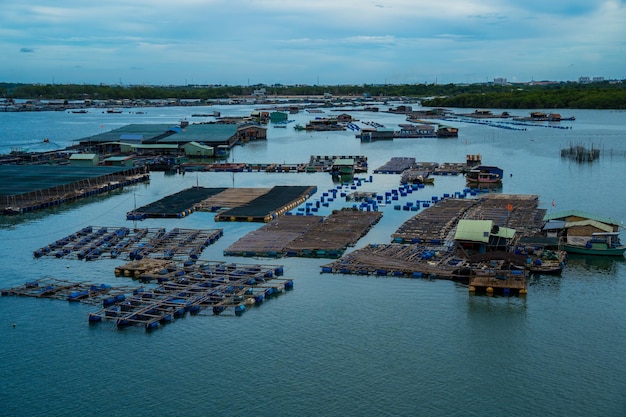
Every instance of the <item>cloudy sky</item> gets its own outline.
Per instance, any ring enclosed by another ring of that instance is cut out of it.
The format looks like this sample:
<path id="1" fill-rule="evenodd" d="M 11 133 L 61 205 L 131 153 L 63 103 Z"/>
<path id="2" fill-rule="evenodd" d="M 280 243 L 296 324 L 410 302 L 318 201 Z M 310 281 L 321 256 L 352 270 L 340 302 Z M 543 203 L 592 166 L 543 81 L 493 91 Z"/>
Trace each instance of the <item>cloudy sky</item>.
<path id="1" fill-rule="evenodd" d="M 24 1 L 0 0 L 0 82 L 176 85 L 191 84 L 274 84 L 451 83 L 484 82 L 499 77 L 514 81 L 547 80 L 576 80 L 581 76 L 626 79 L 626 0 L 233 0 L 28 0 Z"/>

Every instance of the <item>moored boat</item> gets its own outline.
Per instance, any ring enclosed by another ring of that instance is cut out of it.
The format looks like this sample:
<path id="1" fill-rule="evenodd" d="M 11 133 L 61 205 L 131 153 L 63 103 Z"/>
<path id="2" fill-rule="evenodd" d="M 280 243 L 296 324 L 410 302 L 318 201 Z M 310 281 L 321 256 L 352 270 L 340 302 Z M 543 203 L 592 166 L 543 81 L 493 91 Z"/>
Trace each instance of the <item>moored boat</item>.
<path id="1" fill-rule="evenodd" d="M 487 184 L 494 184 L 501 183 L 503 176 L 503 170 L 499 168 L 494 166 L 489 166 L 481 165 L 473 168 L 466 173 L 466 180 L 468 183 Z"/>
<path id="2" fill-rule="evenodd" d="M 599 233 L 593 233 L 591 238 L 584 245 L 566 244 L 565 243 L 564 248 L 567 252 L 572 253 L 588 255 L 617 256 L 623 256 L 626 250 L 626 246 L 621 244 L 618 232 L 601 232 Z"/>

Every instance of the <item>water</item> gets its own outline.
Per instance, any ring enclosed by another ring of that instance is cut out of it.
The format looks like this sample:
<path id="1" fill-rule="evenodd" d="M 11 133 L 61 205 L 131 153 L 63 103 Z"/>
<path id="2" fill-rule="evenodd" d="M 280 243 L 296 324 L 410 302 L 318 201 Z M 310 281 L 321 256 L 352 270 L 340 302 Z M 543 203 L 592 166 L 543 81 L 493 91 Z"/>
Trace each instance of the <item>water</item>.
<path id="1" fill-rule="evenodd" d="M 189 316 L 149 334 L 137 327 L 119 331 L 109 322 L 90 327 L 86 317 L 93 307 L 52 300 L 0 297 L 0 415 L 190 415 L 278 415 L 581 416 L 622 416 L 626 414 L 626 310 L 623 299 L 626 288 L 626 260 L 571 257 L 561 277 L 542 276 L 531 279 L 527 298 L 469 296 L 466 287 L 454 282 L 320 274 L 320 268 L 327 260 L 289 258 L 276 260 L 223 257 L 223 249 L 261 224 L 213 222 L 213 214 L 197 212 L 181 220 L 145 220 L 141 227 L 224 228 L 224 237 L 204 251 L 201 259 L 284 264 L 286 277 L 294 278 L 295 289 L 240 316 Z M 626 119 L 623 112 L 560 110 L 562 116 L 576 115 L 576 121 L 560 123 L 573 129 L 530 128 L 523 132 L 459 123 L 459 139 L 398 139 L 391 142 L 360 143 L 351 132 L 310 133 L 269 127 L 268 140 L 234 148 L 231 161 L 305 163 L 311 155 L 368 155 L 370 172 L 394 156 L 413 156 L 419 161 L 462 162 L 467 154 L 481 154 L 484 162 L 505 169 L 504 193 L 538 193 L 541 207 L 551 210 L 581 209 L 624 221 L 626 202 L 623 177 L 626 167 Z M 4 260 L 0 288 L 8 288 L 43 276 L 96 282 L 127 283 L 128 279 L 114 277 L 113 270 L 122 261 L 106 260 L 86 262 L 32 257 L 32 251 L 88 225 L 126 226 L 125 212 L 197 184 L 208 187 L 268 187 L 274 185 L 318 185 L 319 193 L 336 186 L 326 174 L 204 173 L 169 176 L 153 172 L 150 184 L 141 184 L 104 196 L 21 217 L 0 218 L 0 259 Z M 207 113 L 206 108 L 147 108 L 143 114 L 0 113 L 0 153 L 18 147 L 40 150 L 66 147 L 80 138 L 130 123 L 174 123 L 194 113 Z M 381 221 L 357 245 L 389 242 L 391 233 L 414 213 L 394 210 L 389 204 Z M 601 160 L 584 166 L 560 158 L 559 150 L 572 144 L 597 145 L 604 150 Z M 436 177 L 435 185 L 411 196 L 416 199 L 463 190 L 463 177 Z M 362 184 L 361 190 L 382 192 L 399 186 L 398 175 L 372 175 L 374 181 Z M 391 127 L 404 121 L 401 115 L 350 112 L 359 120 L 374 120 Z M 245 115 L 253 109 L 247 106 L 214 107 L 224 115 Z M 291 117 L 301 124 L 317 115 L 302 113 Z M 338 201 L 322 215 L 343 205 Z"/>

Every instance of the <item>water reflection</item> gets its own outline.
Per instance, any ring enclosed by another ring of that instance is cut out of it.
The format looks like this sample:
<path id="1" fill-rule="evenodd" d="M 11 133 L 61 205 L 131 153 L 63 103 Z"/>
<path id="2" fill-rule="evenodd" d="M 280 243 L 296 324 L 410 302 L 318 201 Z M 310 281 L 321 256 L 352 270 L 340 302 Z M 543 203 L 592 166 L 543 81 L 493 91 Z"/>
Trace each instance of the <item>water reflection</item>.
<path id="1" fill-rule="evenodd" d="M 577 273 L 587 274 L 589 273 L 609 275 L 616 275 L 620 267 L 626 266 L 626 258 L 623 256 L 593 256 L 572 254 L 568 254 L 568 258 L 566 264 L 564 272 L 568 273 L 572 272 Z"/>

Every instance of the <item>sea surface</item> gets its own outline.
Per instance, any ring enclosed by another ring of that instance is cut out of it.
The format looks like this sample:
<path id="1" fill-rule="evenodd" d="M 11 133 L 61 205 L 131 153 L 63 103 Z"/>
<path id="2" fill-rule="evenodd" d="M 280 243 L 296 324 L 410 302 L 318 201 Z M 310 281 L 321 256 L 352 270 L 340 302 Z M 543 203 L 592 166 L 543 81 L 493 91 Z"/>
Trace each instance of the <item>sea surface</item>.
<path id="1" fill-rule="evenodd" d="M 87 315 L 98 308 L 64 301 L 0 296 L 0 415 L 18 416 L 626 416 L 626 258 L 570 257 L 561 276 L 536 276 L 531 279 L 527 297 L 470 296 L 465 285 L 443 280 L 320 274 L 324 259 L 283 258 L 279 259 L 223 257 L 223 250 L 262 223 L 215 223 L 212 213 L 196 212 L 182 219 L 150 219 L 137 224 L 141 227 L 224 229 L 224 236 L 203 252 L 201 259 L 284 265 L 286 277 L 294 279 L 294 289 L 253 308 L 241 316 L 203 314 L 185 317 L 149 333 L 141 328 L 116 329 L 112 321 L 89 326 Z M 344 112 L 325 109 L 323 114 L 296 113 L 285 130 L 268 125 L 267 140 L 234 147 L 229 162 L 303 163 L 313 155 L 367 155 L 370 169 L 358 190 L 384 192 L 399 186 L 400 176 L 371 173 L 394 156 L 414 157 L 417 161 L 464 162 L 467 154 L 481 154 L 483 163 L 505 169 L 502 193 L 538 194 L 541 206 L 550 212 L 577 209 L 626 221 L 626 112 L 552 109 L 565 117 L 575 116 L 575 121 L 527 126 L 521 131 L 463 122 L 445 122 L 460 129 L 459 139 L 402 139 L 361 144 L 353 132 L 296 132 L 292 126 L 314 118 Z M 327 173 L 191 173 L 169 176 L 154 171 L 149 182 L 51 209 L 16 217 L 0 217 L 0 289 L 44 277 L 114 284 L 131 284 L 130 278 L 115 278 L 113 271 L 123 260 L 84 261 L 33 257 L 34 250 L 87 226 L 129 226 L 126 212 L 195 185 L 207 187 L 270 187 L 276 185 L 317 185 L 318 194 L 338 186 Z M 0 154 L 16 149 L 35 151 L 62 149 L 82 138 L 131 123 L 169 123 L 209 121 L 191 114 L 220 111 L 222 116 L 250 114 L 254 106 L 229 106 L 126 109 L 119 115 L 91 109 L 86 115 L 61 112 L 0 113 Z M 383 218 L 351 251 L 372 243 L 388 243 L 393 232 L 413 214 L 382 206 Z M 435 183 L 408 198 L 424 199 L 464 190 L 463 176 L 436 177 Z M 560 149 L 574 145 L 601 148 L 600 160 L 583 164 L 560 157 Z M 355 118 L 395 128 L 405 120 L 402 115 L 349 111 Z M 352 203 L 335 200 L 322 215 Z M 530 111 L 510 110 L 512 115 L 527 116 Z"/>

